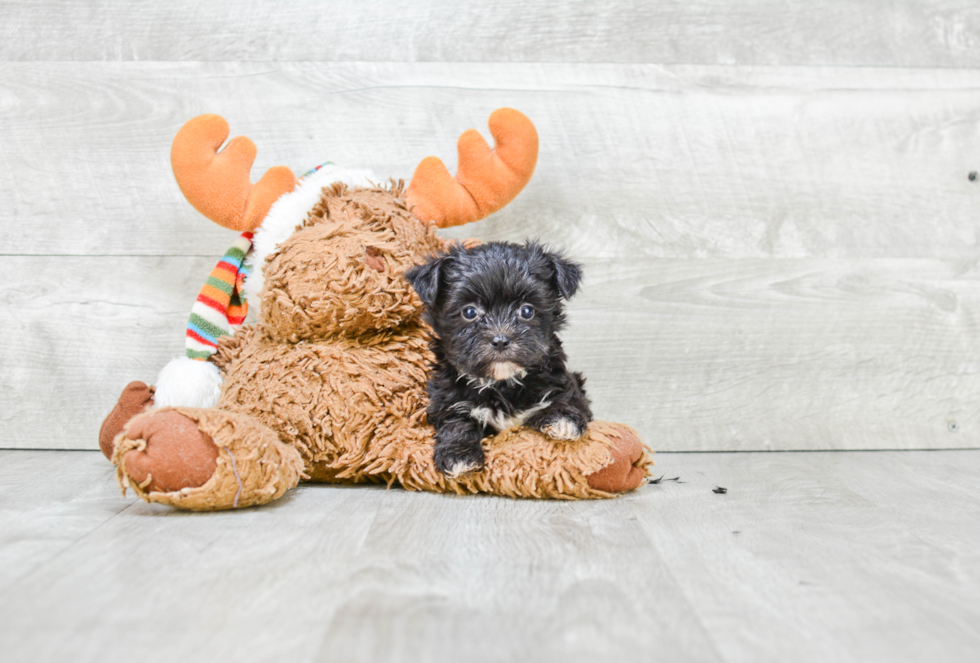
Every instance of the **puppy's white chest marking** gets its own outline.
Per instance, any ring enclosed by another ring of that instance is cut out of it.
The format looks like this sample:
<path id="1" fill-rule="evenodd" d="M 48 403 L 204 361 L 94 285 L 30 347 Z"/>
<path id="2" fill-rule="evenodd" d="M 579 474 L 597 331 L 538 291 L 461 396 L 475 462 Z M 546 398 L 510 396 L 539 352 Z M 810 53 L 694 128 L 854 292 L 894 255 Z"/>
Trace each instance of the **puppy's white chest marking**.
<path id="1" fill-rule="evenodd" d="M 505 430 L 522 426 L 527 419 L 550 405 L 549 401 L 542 401 L 532 407 L 522 411 L 509 415 L 486 406 L 478 406 L 470 409 L 469 416 L 484 425 L 492 427 L 499 432 Z"/>

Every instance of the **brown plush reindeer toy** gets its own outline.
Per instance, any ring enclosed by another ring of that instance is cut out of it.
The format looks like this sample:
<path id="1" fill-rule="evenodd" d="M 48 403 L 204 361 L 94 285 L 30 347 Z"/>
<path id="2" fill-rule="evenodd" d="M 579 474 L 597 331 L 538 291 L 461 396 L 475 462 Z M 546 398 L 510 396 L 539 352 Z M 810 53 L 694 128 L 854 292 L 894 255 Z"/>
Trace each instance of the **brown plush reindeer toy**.
<path id="1" fill-rule="evenodd" d="M 254 187 L 248 179 L 256 148 L 248 138 L 235 138 L 218 154 L 230 131 L 221 116 L 203 115 L 185 124 L 174 139 L 171 158 L 176 179 L 187 200 L 215 223 L 243 233 L 212 273 L 193 308 L 187 332 L 187 356 L 174 360 L 162 370 L 155 389 L 137 381 L 128 385 L 100 430 L 100 447 L 115 465 L 122 490 L 131 487 L 143 499 L 190 510 L 219 510 L 262 504 L 278 498 L 302 480 L 322 482 L 381 482 L 430 491 L 547 498 L 601 498 L 634 489 L 644 480 L 650 461 L 634 430 L 622 424 L 593 422 L 581 440 L 559 441 L 522 427 L 484 439 L 485 468 L 450 480 L 433 465 L 433 431 L 426 421 L 426 371 L 431 358 L 421 302 L 401 274 L 449 245 L 435 229 L 478 220 L 508 204 L 530 179 L 537 159 L 538 135 L 528 118 L 513 109 L 498 109 L 488 123 L 496 143 L 493 151 L 474 129 L 459 138 L 459 168 L 455 179 L 434 156 L 421 161 L 407 190 L 399 181 L 383 187 L 369 172 L 326 165 L 297 180 L 285 166 L 271 168 Z M 241 327 L 247 305 L 258 306 L 258 323 Z"/>

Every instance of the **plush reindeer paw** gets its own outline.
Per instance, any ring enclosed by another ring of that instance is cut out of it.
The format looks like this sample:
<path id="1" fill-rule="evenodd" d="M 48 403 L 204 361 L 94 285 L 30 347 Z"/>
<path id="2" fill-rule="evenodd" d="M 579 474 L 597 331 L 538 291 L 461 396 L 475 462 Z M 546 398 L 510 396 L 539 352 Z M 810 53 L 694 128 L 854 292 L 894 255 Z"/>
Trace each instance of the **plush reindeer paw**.
<path id="1" fill-rule="evenodd" d="M 612 460 L 608 465 L 586 477 L 591 488 L 610 493 L 618 493 L 630 491 L 640 486 L 646 477 L 646 468 L 653 463 L 646 455 L 644 447 L 637 434 L 633 429 L 626 426 L 617 425 L 616 439 L 610 449 Z"/>
<path id="2" fill-rule="evenodd" d="M 144 500 L 196 511 L 208 511 L 241 508 L 262 504 L 278 499 L 305 477 L 303 458 L 297 449 L 280 441 L 276 433 L 255 418 L 243 414 L 208 408 L 159 408 L 139 415 L 127 424 L 117 439 L 112 461 L 117 465 L 117 480 L 124 491 L 131 489 Z"/>
<path id="3" fill-rule="evenodd" d="M 148 386 L 142 382 L 135 381 L 130 383 L 125 387 L 113 409 L 101 425 L 99 436 L 100 449 L 107 458 L 111 460 L 114 450 L 114 438 L 120 433 L 127 422 L 137 415 L 154 405 L 154 386 Z"/>
<path id="4" fill-rule="evenodd" d="M 174 410 L 163 410 L 149 413 L 132 420 L 126 427 L 123 434 L 126 439 L 145 442 L 141 447 L 126 451 L 121 458 L 113 458 L 114 462 L 125 464 L 126 474 L 139 485 L 149 480 L 144 489 L 148 491 L 168 492 L 203 486 L 214 473 L 217 465 L 218 449 L 209 436 L 199 430 L 197 422 Z"/>

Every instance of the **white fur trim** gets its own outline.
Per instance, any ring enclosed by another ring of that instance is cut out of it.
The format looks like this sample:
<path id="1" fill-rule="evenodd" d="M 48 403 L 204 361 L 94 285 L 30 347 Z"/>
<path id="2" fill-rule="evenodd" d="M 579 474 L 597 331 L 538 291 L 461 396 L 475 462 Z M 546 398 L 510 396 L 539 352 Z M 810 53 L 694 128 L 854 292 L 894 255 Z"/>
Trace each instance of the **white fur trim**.
<path id="1" fill-rule="evenodd" d="M 295 190 L 280 197 L 271 207 L 265 218 L 254 233 L 252 249 L 246 260 L 250 273 L 244 284 L 244 290 L 249 306 L 258 311 L 260 294 L 264 284 L 264 267 L 266 258 L 284 241 L 290 237 L 319 199 L 322 188 L 339 181 L 352 186 L 374 187 L 379 181 L 370 170 L 346 168 L 334 165 L 326 165 L 302 181 Z"/>
<path id="2" fill-rule="evenodd" d="M 156 384 L 154 399 L 154 406 L 187 407 L 197 407 L 204 408 L 213 407 L 218 401 L 222 379 L 218 368 L 210 362 L 190 359 L 186 357 L 177 357 L 169 362 L 160 372 Z"/>

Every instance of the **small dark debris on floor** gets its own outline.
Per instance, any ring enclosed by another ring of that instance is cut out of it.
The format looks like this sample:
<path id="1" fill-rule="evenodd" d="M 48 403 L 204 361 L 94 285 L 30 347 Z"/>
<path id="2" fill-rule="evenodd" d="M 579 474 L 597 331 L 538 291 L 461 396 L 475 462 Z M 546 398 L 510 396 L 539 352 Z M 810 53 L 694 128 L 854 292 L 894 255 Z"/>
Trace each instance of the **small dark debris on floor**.
<path id="1" fill-rule="evenodd" d="M 668 478 L 664 478 L 665 475 L 663 475 L 656 479 L 652 479 L 647 483 L 650 485 L 656 484 L 660 484 L 662 481 L 667 482 L 686 483 L 679 480 L 679 477 Z"/>
<path id="2" fill-rule="evenodd" d="M 717 494 L 726 494 L 727 492 L 727 488 L 723 487 L 717 486 L 711 491 Z"/>

